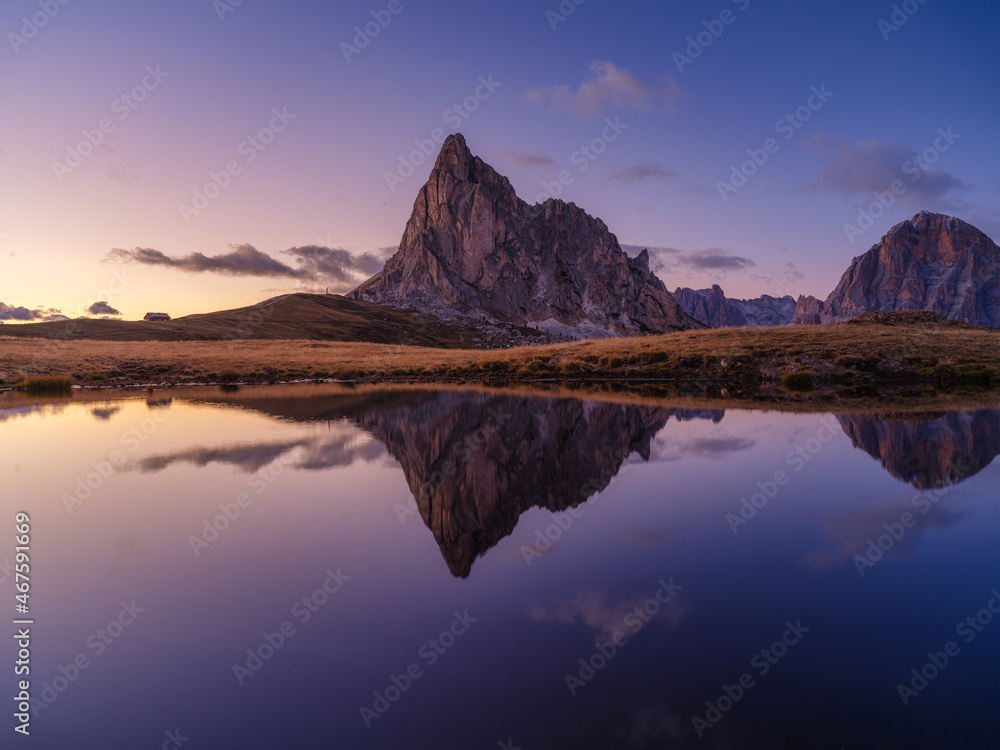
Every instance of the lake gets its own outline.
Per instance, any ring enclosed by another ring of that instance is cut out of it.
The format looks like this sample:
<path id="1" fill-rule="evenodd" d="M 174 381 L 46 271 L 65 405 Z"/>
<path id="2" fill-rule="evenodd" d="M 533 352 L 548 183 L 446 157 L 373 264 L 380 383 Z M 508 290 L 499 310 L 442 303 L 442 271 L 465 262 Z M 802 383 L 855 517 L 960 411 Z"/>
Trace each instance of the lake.
<path id="1" fill-rule="evenodd" d="M 163 391 L 45 403 L 0 400 L 4 520 L 0 592 L 13 619 L 30 618 L 30 736 L 4 740 L 4 748 L 500 748 L 983 748 L 1000 746 L 1000 429 L 998 408 L 915 417 L 889 416 L 710 408 L 620 394 L 566 396 L 526 390 L 308 385 Z M 30 612 L 15 613 L 14 538 L 16 512 L 30 518 Z M 8 639 L 3 671 L 8 698 L 16 694 L 18 647 Z"/>

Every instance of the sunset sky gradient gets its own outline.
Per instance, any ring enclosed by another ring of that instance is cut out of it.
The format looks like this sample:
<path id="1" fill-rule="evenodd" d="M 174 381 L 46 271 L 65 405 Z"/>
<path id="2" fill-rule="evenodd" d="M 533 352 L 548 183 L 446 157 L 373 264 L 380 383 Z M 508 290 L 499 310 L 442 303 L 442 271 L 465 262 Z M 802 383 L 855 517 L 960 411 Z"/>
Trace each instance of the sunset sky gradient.
<path id="1" fill-rule="evenodd" d="M 292 291 L 346 291 L 368 276 L 393 252 L 443 135 L 461 130 L 472 150 L 502 173 L 528 203 L 555 192 L 603 219 L 630 253 L 648 246 L 666 287 L 721 285 L 730 296 L 829 294 L 847 265 L 894 225 L 922 209 L 955 215 L 1000 239 L 1000 4 L 993 2 L 852 2 L 732 0 L 709 2 L 469 2 L 422 0 L 307 2 L 176 0 L 167 2 L 7 0 L 0 10 L 0 273 L 0 320 L 120 313 L 129 320 L 155 309 L 175 316 L 241 306 Z M 893 194 L 891 205 L 856 237 L 844 231 L 876 197 Z M 737 189 L 722 192 L 718 184 L 754 155 L 767 157 Z M 206 204 L 193 201 L 213 179 L 226 184 Z M 88 132 L 100 145 L 71 164 Z M 363 48 L 354 27 L 379 28 Z M 580 151 L 598 139 L 602 153 Z"/>

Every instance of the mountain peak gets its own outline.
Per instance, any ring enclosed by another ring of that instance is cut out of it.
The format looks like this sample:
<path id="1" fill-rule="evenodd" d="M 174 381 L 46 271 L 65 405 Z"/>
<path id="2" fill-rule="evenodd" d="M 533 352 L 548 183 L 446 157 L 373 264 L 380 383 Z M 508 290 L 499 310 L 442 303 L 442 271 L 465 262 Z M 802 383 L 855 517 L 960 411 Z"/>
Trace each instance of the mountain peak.
<path id="1" fill-rule="evenodd" d="M 448 173 L 457 179 L 477 182 L 474 176 L 476 159 L 468 147 L 464 137 L 461 133 L 455 133 L 447 136 L 440 150 L 431 174 L 432 178 L 435 174 Z"/>
<path id="2" fill-rule="evenodd" d="M 531 206 L 517 196 L 509 181 L 472 153 L 458 132 L 446 138 L 426 184 L 419 191 L 398 250 L 379 273 L 348 295 L 372 303 L 427 311 L 445 317 L 484 317 L 505 325 L 534 324 L 541 329 L 574 337 L 657 333 L 702 326 L 686 315 L 648 266 L 648 252 L 634 259 L 625 254 L 605 223 L 572 204 L 557 200 Z"/>
<path id="3" fill-rule="evenodd" d="M 442 145 L 439 155 L 439 160 L 447 154 L 454 154 L 460 157 L 471 161 L 474 158 L 470 150 L 462 133 L 457 132 L 448 135 Z"/>
<path id="4" fill-rule="evenodd" d="M 921 231 L 935 230 L 941 227 L 971 228 L 976 231 L 975 227 L 955 217 L 926 210 L 921 210 L 908 220 L 894 226 L 887 233 L 887 235 L 892 233 L 908 225 Z"/>

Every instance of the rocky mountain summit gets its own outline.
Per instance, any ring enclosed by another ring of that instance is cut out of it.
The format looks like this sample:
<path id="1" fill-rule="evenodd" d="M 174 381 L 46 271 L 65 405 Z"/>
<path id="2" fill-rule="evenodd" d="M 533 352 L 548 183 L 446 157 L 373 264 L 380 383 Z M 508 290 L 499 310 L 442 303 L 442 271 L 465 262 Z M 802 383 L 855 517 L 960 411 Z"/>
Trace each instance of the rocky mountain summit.
<path id="1" fill-rule="evenodd" d="M 711 327 L 772 326 L 784 325 L 790 323 L 796 308 L 796 300 L 790 296 L 776 298 L 766 294 L 754 299 L 742 299 L 728 298 L 719 285 L 714 285 L 709 289 L 694 290 L 689 288 L 677 288 L 672 294 L 688 315 Z"/>
<path id="2" fill-rule="evenodd" d="M 533 206 L 518 198 L 508 179 L 470 152 L 461 133 L 447 137 L 426 184 L 420 189 L 397 252 L 381 271 L 347 295 L 360 301 L 432 313 L 446 320 L 458 317 L 479 318 L 515 325 L 531 324 L 545 331 L 573 336 L 611 336 L 659 333 L 705 327 L 686 314 L 650 269 L 647 251 L 631 259 L 605 224 L 572 203 L 551 199 Z"/>
<path id="3" fill-rule="evenodd" d="M 856 257 L 831 294 L 823 302 L 811 296 L 798 298 L 793 323 L 822 323 L 843 321 L 871 311 L 928 310 L 949 318 L 974 324 L 1000 327 L 1000 248 L 985 234 L 967 223 L 949 216 L 922 211 L 912 218 L 895 226 L 863 255 Z"/>

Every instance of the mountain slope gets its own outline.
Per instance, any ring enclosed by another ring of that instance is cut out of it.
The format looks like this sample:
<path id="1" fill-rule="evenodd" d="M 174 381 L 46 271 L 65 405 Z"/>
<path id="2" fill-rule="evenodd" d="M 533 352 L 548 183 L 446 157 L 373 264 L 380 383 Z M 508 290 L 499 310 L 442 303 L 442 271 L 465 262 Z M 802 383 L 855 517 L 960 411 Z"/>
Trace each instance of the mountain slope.
<path id="1" fill-rule="evenodd" d="M 545 330 L 572 335 L 624 335 L 665 332 L 704 327 L 685 314 L 658 278 L 649 271 L 647 252 L 631 260 L 604 223 L 573 204 L 554 199 L 532 206 L 518 198 L 508 180 L 470 152 L 461 133 L 446 139 L 426 184 L 420 189 L 398 250 L 381 271 L 347 296 L 381 305 L 415 308 L 446 317 L 482 315 L 502 323 L 532 323 Z"/>

